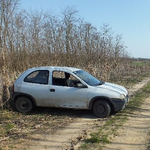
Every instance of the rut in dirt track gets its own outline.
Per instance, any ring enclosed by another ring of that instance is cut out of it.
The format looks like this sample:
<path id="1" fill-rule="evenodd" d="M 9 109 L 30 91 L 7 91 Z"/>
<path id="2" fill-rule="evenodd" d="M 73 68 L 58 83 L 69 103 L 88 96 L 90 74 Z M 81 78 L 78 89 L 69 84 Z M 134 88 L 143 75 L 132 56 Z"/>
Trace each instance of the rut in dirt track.
<path id="1" fill-rule="evenodd" d="M 116 132 L 120 133 L 113 139 L 111 144 L 105 146 L 104 150 L 146 150 L 150 144 L 149 140 L 150 126 L 150 96 L 144 100 L 146 102 L 144 102 L 139 110 L 134 112 L 131 112 L 130 116 L 128 116 L 128 121 Z"/>

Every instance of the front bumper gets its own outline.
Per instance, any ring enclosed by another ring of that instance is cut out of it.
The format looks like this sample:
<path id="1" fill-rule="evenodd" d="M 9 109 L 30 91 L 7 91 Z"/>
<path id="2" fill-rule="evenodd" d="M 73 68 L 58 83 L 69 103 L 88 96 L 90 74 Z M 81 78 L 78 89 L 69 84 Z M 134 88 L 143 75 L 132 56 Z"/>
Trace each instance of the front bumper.
<path id="1" fill-rule="evenodd" d="M 128 95 L 124 98 L 126 99 L 120 100 L 122 99 L 111 99 L 111 101 L 114 107 L 114 112 L 119 112 L 117 111 L 123 110 L 129 101 L 129 99 Z"/>

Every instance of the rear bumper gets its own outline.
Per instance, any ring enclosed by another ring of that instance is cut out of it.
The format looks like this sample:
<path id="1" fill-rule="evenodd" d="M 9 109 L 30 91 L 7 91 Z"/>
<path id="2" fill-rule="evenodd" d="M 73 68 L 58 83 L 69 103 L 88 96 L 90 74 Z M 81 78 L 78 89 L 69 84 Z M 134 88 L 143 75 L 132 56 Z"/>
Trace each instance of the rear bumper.
<path id="1" fill-rule="evenodd" d="M 114 111 L 117 112 L 124 109 L 129 101 L 129 99 L 128 94 L 124 100 L 118 99 L 111 99 L 111 101 L 114 107 Z"/>

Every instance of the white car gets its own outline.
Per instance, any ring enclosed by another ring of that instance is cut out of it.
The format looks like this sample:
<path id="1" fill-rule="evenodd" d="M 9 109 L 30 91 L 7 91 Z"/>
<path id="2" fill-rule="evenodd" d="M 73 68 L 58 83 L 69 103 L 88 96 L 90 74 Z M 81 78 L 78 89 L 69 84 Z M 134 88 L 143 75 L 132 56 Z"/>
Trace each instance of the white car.
<path id="1" fill-rule="evenodd" d="M 32 68 L 27 70 L 22 74 L 20 76 L 15 82 L 13 86 L 13 93 L 12 97 L 15 103 L 15 106 L 18 111 L 22 113 L 27 113 L 31 111 L 35 106 L 50 107 L 66 108 L 77 109 L 82 109 L 93 110 L 94 114 L 98 117 L 107 117 L 112 111 L 117 112 L 125 108 L 125 107 L 128 102 L 128 91 L 122 86 L 114 84 L 101 81 L 97 79 L 90 74 L 81 69 L 69 67 L 38 67 L 36 68 Z"/>

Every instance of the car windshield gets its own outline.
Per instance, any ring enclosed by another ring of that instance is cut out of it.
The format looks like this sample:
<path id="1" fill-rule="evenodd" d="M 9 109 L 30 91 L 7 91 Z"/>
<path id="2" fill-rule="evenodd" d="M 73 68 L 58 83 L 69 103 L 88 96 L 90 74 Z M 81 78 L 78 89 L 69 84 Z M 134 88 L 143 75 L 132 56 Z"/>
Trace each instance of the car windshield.
<path id="1" fill-rule="evenodd" d="M 90 74 L 85 71 L 81 70 L 77 71 L 75 71 L 74 74 L 75 74 L 79 77 L 85 82 L 89 85 L 94 86 L 100 85 L 104 83 L 103 81 L 100 81 L 96 78 Z"/>

